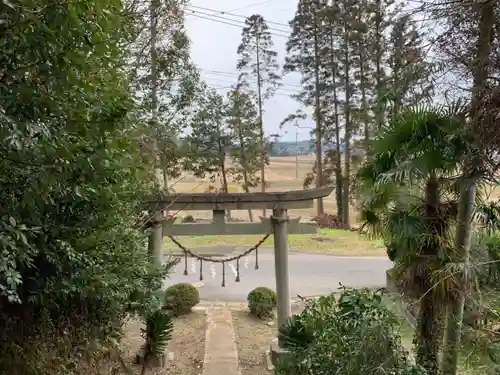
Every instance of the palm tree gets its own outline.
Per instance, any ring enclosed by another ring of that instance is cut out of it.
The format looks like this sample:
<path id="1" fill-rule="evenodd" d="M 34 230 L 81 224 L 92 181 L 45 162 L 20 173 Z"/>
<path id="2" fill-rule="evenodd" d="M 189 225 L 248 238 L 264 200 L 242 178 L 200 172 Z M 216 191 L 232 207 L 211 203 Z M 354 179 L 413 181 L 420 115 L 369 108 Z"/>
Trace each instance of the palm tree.
<path id="1" fill-rule="evenodd" d="M 405 295 L 421 303 L 415 336 L 416 361 L 431 375 L 438 374 L 438 354 L 442 341 L 444 306 L 456 289 L 449 271 L 449 256 L 453 248 L 453 234 L 450 227 L 456 218 L 456 175 L 467 148 L 460 133 L 463 123 L 458 115 L 460 107 L 438 108 L 415 107 L 401 112 L 382 128 L 374 142 L 372 156 L 358 172 L 358 181 L 360 185 L 362 219 L 364 223 L 362 229 L 370 229 L 372 234 L 381 236 L 386 244 L 389 255 L 394 262 L 392 274 L 399 289 Z"/>

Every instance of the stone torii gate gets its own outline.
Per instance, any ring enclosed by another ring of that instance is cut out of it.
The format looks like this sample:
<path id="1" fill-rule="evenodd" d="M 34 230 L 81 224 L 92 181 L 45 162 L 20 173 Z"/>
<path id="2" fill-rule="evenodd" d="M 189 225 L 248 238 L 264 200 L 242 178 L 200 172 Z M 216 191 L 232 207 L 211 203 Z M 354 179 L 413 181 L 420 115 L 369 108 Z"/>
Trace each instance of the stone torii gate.
<path id="1" fill-rule="evenodd" d="M 329 196 L 333 190 L 334 186 L 325 186 L 319 188 L 282 192 L 223 193 L 195 193 L 185 194 L 179 193 L 166 195 L 158 201 L 147 203 L 160 213 L 164 210 L 174 211 L 193 210 L 210 210 L 214 213 L 212 223 L 187 223 L 177 224 L 159 217 L 153 221 L 153 232 L 150 238 L 149 246 L 156 262 L 161 263 L 162 257 L 163 237 L 169 236 L 239 235 L 248 235 L 261 234 L 274 236 L 275 271 L 277 302 L 277 324 L 279 328 L 291 315 L 290 293 L 288 263 L 288 234 L 309 233 L 317 233 L 316 222 L 300 222 L 300 217 L 295 219 L 288 219 L 288 209 L 294 209 L 313 208 L 314 200 Z M 261 217 L 261 222 L 225 222 L 225 212 L 231 210 L 247 210 L 249 209 L 270 209 L 273 213 L 270 218 Z"/>

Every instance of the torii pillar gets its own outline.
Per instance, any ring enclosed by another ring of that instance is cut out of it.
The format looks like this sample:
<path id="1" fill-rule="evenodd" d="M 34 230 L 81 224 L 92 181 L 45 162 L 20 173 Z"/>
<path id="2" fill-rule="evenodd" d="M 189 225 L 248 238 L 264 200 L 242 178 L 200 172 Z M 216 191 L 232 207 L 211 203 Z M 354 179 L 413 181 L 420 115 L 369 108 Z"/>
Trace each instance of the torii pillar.
<path id="1" fill-rule="evenodd" d="M 317 228 L 309 223 L 301 223 L 299 218 L 290 220 L 288 216 L 288 209 L 297 209 L 312 208 L 316 199 L 327 197 L 331 194 L 334 188 L 333 186 L 324 186 L 319 188 L 281 192 L 226 193 L 220 194 L 209 193 L 173 194 L 164 195 L 163 200 L 146 202 L 151 209 L 163 210 L 167 208 L 174 210 L 210 210 L 214 213 L 212 224 L 192 223 L 178 224 L 163 222 L 163 236 L 210 235 L 234 235 L 273 234 L 274 238 L 275 271 L 277 302 L 277 328 L 281 327 L 291 315 L 291 305 L 288 263 L 288 233 L 315 233 Z M 261 223 L 226 223 L 224 219 L 224 212 L 232 210 L 246 210 L 249 209 L 270 209 L 274 212 L 270 218 L 261 217 Z M 286 352 L 276 338 L 271 344 L 270 352 L 272 361 L 276 363 L 278 357 Z M 152 236 L 154 243 L 159 243 L 159 233 L 155 230 Z M 156 249 L 156 245 L 151 244 L 151 250 Z"/>

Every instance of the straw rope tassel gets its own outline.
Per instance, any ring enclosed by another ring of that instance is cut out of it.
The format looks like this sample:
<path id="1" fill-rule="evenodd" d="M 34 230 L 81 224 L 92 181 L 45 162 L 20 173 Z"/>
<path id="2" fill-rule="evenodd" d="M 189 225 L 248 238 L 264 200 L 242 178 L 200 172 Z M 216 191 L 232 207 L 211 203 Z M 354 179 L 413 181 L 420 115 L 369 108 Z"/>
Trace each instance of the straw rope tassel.
<path id="1" fill-rule="evenodd" d="M 202 281 L 203 281 L 203 261 L 204 260 L 200 259 L 200 276 L 199 280 Z"/>
<path id="2" fill-rule="evenodd" d="M 185 264 L 184 275 L 188 275 L 188 257 L 187 253 L 185 253 L 184 262 Z"/>
<path id="3" fill-rule="evenodd" d="M 236 262 L 236 277 L 235 282 L 240 282 L 240 278 L 239 263 L 240 258 L 238 258 Z"/>
<path id="4" fill-rule="evenodd" d="M 225 287 L 225 262 L 222 262 L 222 287 Z"/>

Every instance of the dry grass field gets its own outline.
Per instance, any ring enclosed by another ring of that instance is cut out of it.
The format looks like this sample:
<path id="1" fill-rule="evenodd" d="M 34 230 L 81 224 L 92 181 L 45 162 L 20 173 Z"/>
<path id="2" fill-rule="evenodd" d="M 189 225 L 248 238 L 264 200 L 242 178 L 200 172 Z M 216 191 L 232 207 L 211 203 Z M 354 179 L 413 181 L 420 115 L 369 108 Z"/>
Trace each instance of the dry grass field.
<path id="1" fill-rule="evenodd" d="M 365 256 L 385 256 L 385 250 L 381 241 L 372 241 L 356 232 L 352 232 L 340 230 L 320 230 L 317 235 L 289 235 L 289 250 L 316 253 L 325 253 L 338 255 Z M 299 156 L 298 163 L 298 180 L 296 176 L 296 157 L 272 157 L 269 165 L 266 169 L 266 179 L 268 183 L 267 191 L 303 190 L 303 182 L 305 177 L 312 169 L 315 155 Z M 229 245 L 243 247 L 252 246 L 260 240 L 261 236 L 247 235 L 245 236 L 185 236 L 180 239 L 184 246 L 200 249 L 206 246 Z M 177 192 L 189 193 L 194 192 L 207 192 L 211 184 L 209 180 L 200 180 L 193 176 L 185 175 L 173 183 L 172 188 Z M 316 214 L 316 207 L 308 209 L 300 209 L 290 210 L 289 215 L 293 217 L 313 218 Z M 190 215 L 200 219 L 210 219 L 213 214 L 209 211 L 183 211 L 175 214 L 182 217 Z M 326 213 L 336 214 L 336 205 L 334 193 L 324 199 L 324 208 Z M 500 198 L 500 188 L 496 186 L 487 188 L 486 195 L 491 201 Z M 231 211 L 231 217 L 242 220 L 248 220 L 248 214 L 247 210 Z M 359 215 L 355 207 L 351 207 L 350 214 L 352 227 L 358 226 Z M 230 183 L 229 192 L 242 192 L 241 187 L 236 183 Z M 169 239 L 165 239 L 163 248 L 167 251 L 176 247 Z M 261 209 L 253 212 L 254 219 L 258 219 L 262 213 Z M 272 239 L 268 239 L 264 245 L 272 247 Z M 260 187 L 254 190 L 260 191 Z"/>
<path id="2" fill-rule="evenodd" d="M 270 164 L 266 169 L 267 191 L 277 191 L 298 190 L 303 189 L 303 182 L 305 177 L 312 169 L 315 157 L 311 154 L 306 156 L 299 156 L 298 169 L 297 167 L 295 156 L 287 157 L 271 157 Z M 173 183 L 173 189 L 178 192 L 206 192 L 211 184 L 208 180 L 204 181 L 200 180 L 193 176 L 188 175 L 184 175 L 177 181 Z M 298 209 L 289 211 L 289 215 L 293 217 L 301 216 L 310 218 L 315 216 L 316 212 L 316 207 L 309 209 Z M 334 194 L 324 199 L 325 212 L 332 214 L 336 214 L 336 207 Z M 203 218 L 211 217 L 211 212 L 190 212 L 186 211 L 178 214 L 182 216 L 191 215 L 196 217 Z M 248 211 L 232 211 L 232 216 L 239 219 L 248 219 Z M 229 186 L 229 192 L 238 192 L 242 191 L 240 186 L 232 182 Z M 357 213 L 353 206 L 351 210 L 352 223 L 354 223 L 357 217 Z M 262 214 L 260 210 L 253 213 L 255 217 Z M 296 177 L 296 168 L 298 171 L 298 180 Z M 260 191 L 260 187 L 254 190 Z"/>
<path id="3" fill-rule="evenodd" d="M 312 169 L 315 159 L 315 155 L 303 155 L 298 157 L 298 168 L 295 156 L 281 157 L 271 157 L 269 166 L 267 166 L 266 171 L 267 191 L 277 191 L 298 190 L 303 189 L 303 182 L 305 177 Z M 200 180 L 193 176 L 185 175 L 173 183 L 173 189 L 178 192 L 206 192 L 211 184 L 208 180 Z M 310 218 L 316 216 L 316 207 L 308 209 L 301 209 L 291 210 L 288 214 L 292 217 L 302 216 Z M 324 199 L 324 204 L 325 212 L 331 214 L 336 214 L 336 205 L 334 193 L 332 195 Z M 500 186 L 491 186 L 486 189 L 485 195 L 490 200 L 498 200 L 500 197 Z M 180 216 L 192 215 L 201 218 L 207 218 L 211 217 L 211 212 L 186 212 L 179 213 Z M 248 211 L 232 211 L 233 217 L 240 219 L 248 219 Z M 358 219 L 358 213 L 355 207 L 351 207 L 350 215 L 351 221 L 351 225 L 355 225 Z M 236 183 L 230 183 L 229 188 L 229 192 L 242 192 L 241 187 Z M 254 212 L 254 218 L 261 214 L 261 210 Z M 253 190 L 260 191 L 260 187 Z M 298 171 L 298 180 L 297 177 L 297 169 Z"/>

